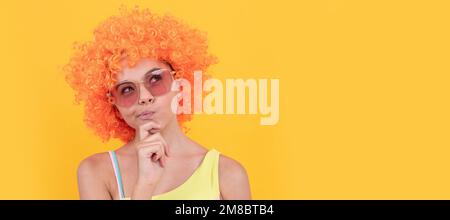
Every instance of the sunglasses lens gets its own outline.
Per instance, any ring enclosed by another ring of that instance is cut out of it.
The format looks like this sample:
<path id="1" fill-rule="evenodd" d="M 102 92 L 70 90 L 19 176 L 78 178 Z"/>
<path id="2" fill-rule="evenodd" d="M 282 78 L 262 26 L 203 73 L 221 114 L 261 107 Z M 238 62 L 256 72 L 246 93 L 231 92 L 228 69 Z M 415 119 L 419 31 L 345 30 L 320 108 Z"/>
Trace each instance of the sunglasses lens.
<path id="1" fill-rule="evenodd" d="M 166 69 L 162 69 L 154 71 L 146 77 L 145 82 L 145 86 L 150 93 L 154 96 L 160 96 L 165 94 L 170 91 L 172 80 L 170 71 Z"/>
<path id="2" fill-rule="evenodd" d="M 165 69 L 160 69 L 152 72 L 145 77 L 144 84 L 145 88 L 154 96 L 160 96 L 165 94 L 170 91 L 171 87 L 172 79 L 170 70 Z M 138 85 L 132 82 L 126 82 L 113 87 L 112 94 L 114 98 L 117 105 L 124 107 L 129 107 L 136 103 L 139 98 L 139 90 Z"/>
<path id="3" fill-rule="evenodd" d="M 130 82 L 126 82 L 128 83 L 123 83 L 119 85 L 117 85 L 113 91 L 113 95 L 115 99 L 117 105 L 125 107 L 129 107 L 135 103 L 139 95 L 138 91 L 135 84 Z"/>

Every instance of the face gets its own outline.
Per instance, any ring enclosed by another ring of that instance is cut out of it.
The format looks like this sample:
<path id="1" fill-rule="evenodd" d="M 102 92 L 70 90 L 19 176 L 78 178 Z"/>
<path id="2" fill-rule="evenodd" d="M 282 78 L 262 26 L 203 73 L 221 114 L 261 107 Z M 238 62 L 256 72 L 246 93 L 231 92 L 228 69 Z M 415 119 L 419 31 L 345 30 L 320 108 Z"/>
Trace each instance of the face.
<path id="1" fill-rule="evenodd" d="M 160 125 L 162 130 L 170 123 L 176 122 L 176 114 L 171 111 L 171 102 L 177 92 L 169 90 L 174 79 L 171 67 L 167 63 L 151 59 L 142 59 L 132 68 L 128 67 L 125 60 L 122 63 L 122 72 L 118 75 L 117 84 L 111 89 L 114 104 L 118 110 L 122 119 L 131 127 L 135 129 L 144 124 L 152 120 Z"/>

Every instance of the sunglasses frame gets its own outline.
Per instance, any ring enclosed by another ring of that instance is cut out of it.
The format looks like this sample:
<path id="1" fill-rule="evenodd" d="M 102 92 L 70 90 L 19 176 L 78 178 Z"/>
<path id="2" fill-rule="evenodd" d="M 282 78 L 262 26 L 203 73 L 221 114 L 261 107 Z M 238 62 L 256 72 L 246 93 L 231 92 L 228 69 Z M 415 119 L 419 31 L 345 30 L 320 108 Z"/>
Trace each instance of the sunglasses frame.
<path id="1" fill-rule="evenodd" d="M 169 73 L 172 79 L 172 81 L 171 83 L 175 80 L 177 75 L 177 71 L 172 70 L 165 68 L 161 68 L 151 71 L 150 73 L 157 71 L 167 70 Z M 145 79 L 144 81 L 129 81 L 123 82 L 126 83 L 128 82 L 133 83 L 138 86 L 137 87 L 138 97 L 134 103 L 135 103 L 139 100 L 140 94 L 140 85 L 146 83 Z M 109 89 L 106 95 L 107 95 L 108 101 L 109 102 L 114 105 L 117 105 L 115 98 L 112 93 L 111 91 L 113 90 Z M 124 83 L 122 83 L 120 84 L 115 85 L 111 88 L 115 88 Z M 169 89 L 168 91 L 162 94 L 158 95 L 159 96 L 166 94 L 171 90 Z M 144 86 L 150 94 L 151 94 L 151 91 L 145 86 Z M 154 96 L 152 93 L 152 96 L 156 97 L 158 96 Z M 126 107 L 128 106 L 124 106 L 122 107 Z"/>

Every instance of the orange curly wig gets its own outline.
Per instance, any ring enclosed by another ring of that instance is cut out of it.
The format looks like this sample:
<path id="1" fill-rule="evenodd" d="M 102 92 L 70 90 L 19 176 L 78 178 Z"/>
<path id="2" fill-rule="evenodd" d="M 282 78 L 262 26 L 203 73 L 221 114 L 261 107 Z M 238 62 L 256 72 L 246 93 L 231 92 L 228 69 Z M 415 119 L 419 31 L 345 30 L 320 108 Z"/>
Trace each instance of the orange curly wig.
<path id="1" fill-rule="evenodd" d="M 64 69 L 66 73 L 66 81 L 75 90 L 75 104 L 84 103 L 85 116 L 84 121 L 89 128 L 105 142 L 112 138 L 118 138 L 127 143 L 134 138 L 135 131 L 122 119 L 117 115 L 118 111 L 108 100 L 106 94 L 109 88 L 114 85 L 121 70 L 120 61 L 126 57 L 131 68 L 142 58 L 151 58 L 166 61 L 177 71 L 177 75 L 193 83 L 193 71 L 198 70 L 206 72 L 207 67 L 217 62 L 217 58 L 208 53 L 206 34 L 190 27 L 169 15 L 159 16 L 152 13 L 147 9 L 141 10 L 137 7 L 130 10 L 122 7 L 118 16 L 113 16 L 107 19 L 94 30 L 94 37 L 92 41 L 74 44 L 74 52 Z M 187 121 L 191 120 L 191 115 L 179 114 L 177 118 L 180 125 Z"/>

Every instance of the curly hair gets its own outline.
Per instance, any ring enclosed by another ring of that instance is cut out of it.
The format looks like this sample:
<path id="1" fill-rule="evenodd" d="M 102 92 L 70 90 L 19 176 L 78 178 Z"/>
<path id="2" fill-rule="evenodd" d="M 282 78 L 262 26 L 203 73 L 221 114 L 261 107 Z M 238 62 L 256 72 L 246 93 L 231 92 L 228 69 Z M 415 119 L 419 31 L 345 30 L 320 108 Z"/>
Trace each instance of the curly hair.
<path id="1" fill-rule="evenodd" d="M 205 72 L 208 66 L 217 62 L 217 58 L 208 53 L 206 34 L 190 27 L 169 15 L 160 16 L 152 13 L 147 9 L 142 10 L 137 7 L 130 9 L 121 6 L 119 15 L 110 17 L 95 28 L 93 40 L 82 43 L 75 42 L 73 47 L 74 51 L 69 61 L 64 67 L 66 80 L 74 91 L 76 104 L 84 103 L 84 109 L 85 113 L 84 120 L 88 127 L 105 142 L 112 138 L 118 138 L 122 141 L 127 142 L 133 140 L 135 131 L 124 120 L 119 117 L 117 108 L 108 101 L 106 94 L 109 89 L 116 83 L 118 74 L 122 69 L 120 62 L 123 58 L 127 58 L 127 64 L 132 67 L 143 58 L 151 58 L 165 61 L 177 71 L 177 75 L 193 83 L 193 71 L 198 70 Z M 177 119 L 182 128 L 184 122 L 191 120 L 191 114 L 178 114 Z"/>

